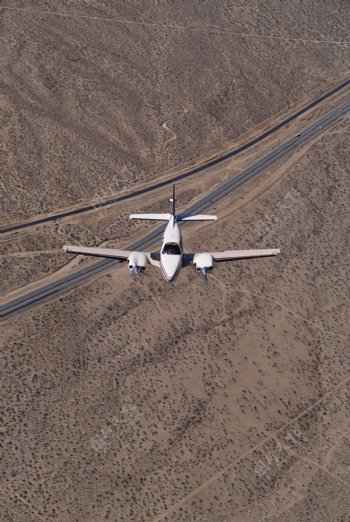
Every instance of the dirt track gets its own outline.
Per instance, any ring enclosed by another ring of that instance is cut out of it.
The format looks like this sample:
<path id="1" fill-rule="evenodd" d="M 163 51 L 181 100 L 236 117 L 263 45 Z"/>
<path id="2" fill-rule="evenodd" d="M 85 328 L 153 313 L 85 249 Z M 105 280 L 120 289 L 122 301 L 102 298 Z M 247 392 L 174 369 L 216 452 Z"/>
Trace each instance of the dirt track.
<path id="1" fill-rule="evenodd" d="M 217 249 L 227 248 L 227 237 L 232 247 L 281 246 L 282 254 L 279 258 L 217 267 L 207 282 L 191 271 L 183 271 L 175 285 L 164 283 L 156 270 L 149 270 L 141 279 L 128 278 L 124 267 L 56 301 L 7 323 L 4 333 L 4 351 L 1 361 L 6 405 L 3 432 L 6 493 L 3 513 L 18 513 L 18 518 L 34 511 L 45 520 L 94 520 L 118 513 L 118 520 L 224 521 L 234 517 L 241 522 L 258 522 L 263 517 L 273 520 L 342 520 L 348 511 L 348 463 L 349 339 L 348 301 L 349 261 L 343 250 L 341 258 L 337 246 L 345 243 L 348 227 L 347 143 L 349 132 L 348 119 L 320 139 L 284 171 L 279 182 L 265 177 L 217 211 L 222 219 L 210 226 L 196 225 L 184 229 L 186 246 L 197 250 L 213 244 Z"/>
<path id="2" fill-rule="evenodd" d="M 339 9 L 312 0 L 305 6 L 296 1 L 276 8 L 275 2 L 268 2 L 258 9 L 258 3 L 249 6 L 244 2 L 223 2 L 214 8 L 207 3 L 205 9 L 195 3 L 177 4 L 147 2 L 147 10 L 142 2 L 111 5 L 107 2 L 75 3 L 53 1 L 13 6 L 9 3 L 0 10 L 2 57 L 1 61 L 2 167 L 1 177 L 3 194 L 0 222 L 10 222 L 49 212 L 144 182 L 197 159 L 232 142 L 238 137 L 300 102 L 305 97 L 322 91 L 332 81 L 345 73 L 349 65 L 349 45 L 347 29 L 347 9 L 340 5 Z"/>
<path id="3" fill-rule="evenodd" d="M 0 483 L 1 522 L 93 522 L 105 520 L 125 522 L 232 522 L 347 522 L 350 514 L 349 395 L 349 199 L 348 165 L 349 127 L 348 118 L 288 162 L 213 210 L 220 218 L 217 223 L 184 228 L 186 246 L 194 250 L 280 246 L 283 254 L 277 258 L 219 266 L 206 282 L 191 270 L 183 271 L 174 286 L 161 281 L 157 270 L 148 270 L 142 278 L 132 279 L 122 267 L 76 291 L 3 324 L 0 353 L 2 474 Z M 79 17 L 54 16 L 7 9 L 0 10 L 1 42 L 0 83 L 2 223 L 89 199 L 110 187 L 117 175 L 120 190 L 154 178 L 220 148 L 310 96 L 349 69 L 349 46 L 332 42 L 349 41 L 348 2 L 234 2 L 206 3 L 148 2 L 99 3 L 60 2 L 59 10 L 79 13 Z M 65 261 L 57 251 L 66 241 L 97 245 L 109 240 L 121 246 L 144 232 L 144 224 L 125 225 L 129 211 L 167 211 L 169 194 L 162 191 L 156 201 L 149 197 L 131 208 L 126 205 L 114 216 L 108 211 L 84 219 L 6 238 L 7 261 L 1 286 L 6 292 L 59 269 Z M 213 185 L 208 177 L 178 190 L 183 206 Z M 57 2 L 50 0 L 7 7 L 58 10 Z M 228 165 L 221 175 L 226 178 L 243 163 Z M 104 20 L 114 16 L 137 24 Z M 263 34 L 269 38 L 241 36 Z"/>

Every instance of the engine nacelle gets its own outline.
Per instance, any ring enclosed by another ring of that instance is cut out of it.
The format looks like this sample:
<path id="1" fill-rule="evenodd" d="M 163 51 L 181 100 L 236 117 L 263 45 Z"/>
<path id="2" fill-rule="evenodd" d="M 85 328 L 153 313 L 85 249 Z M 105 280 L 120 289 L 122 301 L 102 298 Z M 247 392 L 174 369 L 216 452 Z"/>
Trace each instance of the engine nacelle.
<path id="1" fill-rule="evenodd" d="M 212 255 L 209 253 L 201 253 L 199 254 L 195 254 L 193 260 L 194 265 L 195 263 L 196 269 L 196 270 L 201 272 L 205 275 L 213 269 L 214 260 Z"/>
<path id="2" fill-rule="evenodd" d="M 147 256 L 145 254 L 137 252 L 134 252 L 129 256 L 128 261 L 129 270 L 137 273 L 145 270 L 146 265 L 148 262 Z"/>

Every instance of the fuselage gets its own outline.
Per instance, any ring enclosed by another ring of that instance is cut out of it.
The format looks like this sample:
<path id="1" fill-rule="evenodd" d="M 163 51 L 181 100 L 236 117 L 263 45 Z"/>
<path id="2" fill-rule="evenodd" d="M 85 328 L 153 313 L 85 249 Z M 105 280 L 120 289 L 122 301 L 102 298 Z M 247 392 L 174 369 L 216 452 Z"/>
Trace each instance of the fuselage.
<path id="1" fill-rule="evenodd" d="M 133 250 L 123 250 L 111 248 L 68 246 L 63 247 L 66 252 L 116 259 L 120 261 L 127 261 L 130 272 L 135 273 L 143 272 L 148 264 L 160 267 L 164 278 L 169 282 L 174 280 L 180 271 L 182 266 L 194 265 L 197 272 L 207 275 L 213 268 L 214 262 L 253 258 L 276 255 L 281 251 L 277 249 L 233 250 L 226 250 L 222 252 L 208 252 L 184 254 L 182 238 L 178 222 L 190 222 L 217 221 L 217 216 L 213 215 L 184 213 L 176 214 L 175 205 L 175 187 L 173 183 L 172 207 L 172 213 L 155 213 L 131 214 L 129 219 L 137 219 L 167 222 L 162 238 L 160 253 L 148 252 Z M 148 244 L 148 240 L 144 245 Z"/>
<path id="2" fill-rule="evenodd" d="M 164 232 L 160 253 L 160 265 L 163 275 L 167 281 L 173 281 L 178 274 L 182 265 L 183 250 L 182 243 L 182 236 L 175 216 L 172 215 Z"/>

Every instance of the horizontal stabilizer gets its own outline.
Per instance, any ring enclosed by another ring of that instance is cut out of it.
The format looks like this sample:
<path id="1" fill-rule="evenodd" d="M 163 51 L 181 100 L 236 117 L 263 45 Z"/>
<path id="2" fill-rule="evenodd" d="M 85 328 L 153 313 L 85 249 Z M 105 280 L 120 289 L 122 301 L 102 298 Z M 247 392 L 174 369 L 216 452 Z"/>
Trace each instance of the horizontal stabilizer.
<path id="1" fill-rule="evenodd" d="M 217 216 L 213 215 L 196 215 L 184 214 L 180 214 L 176 216 L 177 221 L 215 221 L 217 220 Z"/>
<path id="2" fill-rule="evenodd" d="M 150 220 L 167 221 L 171 218 L 171 214 L 167 213 L 168 214 L 132 214 L 129 216 L 131 220 L 132 219 Z"/>

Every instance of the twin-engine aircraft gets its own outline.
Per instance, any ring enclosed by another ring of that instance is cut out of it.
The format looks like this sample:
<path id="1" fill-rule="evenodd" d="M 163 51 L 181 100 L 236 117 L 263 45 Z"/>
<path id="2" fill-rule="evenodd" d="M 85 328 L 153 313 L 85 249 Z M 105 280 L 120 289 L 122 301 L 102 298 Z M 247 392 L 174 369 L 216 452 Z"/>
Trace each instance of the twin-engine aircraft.
<path id="1" fill-rule="evenodd" d="M 183 266 L 194 265 L 197 271 L 207 275 L 213 268 L 215 262 L 219 262 L 272 256 L 276 256 L 280 253 L 279 249 L 233 250 L 221 252 L 184 253 L 182 237 L 178 223 L 194 221 L 217 221 L 217 215 L 201 215 L 175 214 L 175 185 L 173 185 L 173 196 L 170 200 L 172 204 L 172 214 L 131 214 L 129 219 L 155 220 L 168 222 L 163 235 L 161 248 L 159 253 L 122 250 L 110 248 L 96 248 L 73 246 L 64 246 L 63 249 L 68 253 L 118 259 L 122 261 L 128 261 L 129 271 L 136 273 L 143 272 L 148 264 L 160 267 L 164 278 L 169 282 L 174 280 Z"/>

